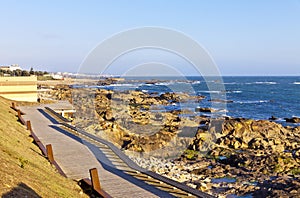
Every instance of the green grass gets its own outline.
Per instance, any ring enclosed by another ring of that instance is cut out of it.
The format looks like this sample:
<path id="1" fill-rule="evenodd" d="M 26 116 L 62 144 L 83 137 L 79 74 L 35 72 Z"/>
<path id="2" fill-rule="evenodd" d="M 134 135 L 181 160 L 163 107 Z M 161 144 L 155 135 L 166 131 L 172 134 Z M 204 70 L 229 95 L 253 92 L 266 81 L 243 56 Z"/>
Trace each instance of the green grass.
<path id="1" fill-rule="evenodd" d="M 29 131 L 17 121 L 16 113 L 8 106 L 12 103 L 0 97 L 0 165 L 1 169 L 0 174 L 0 193 L 1 197 L 79 197 L 87 197 L 87 195 L 83 194 L 81 189 L 76 182 L 61 176 L 42 154 L 38 147 L 32 143 L 33 139 L 29 137 Z"/>
<path id="2" fill-rule="evenodd" d="M 55 80 L 50 76 L 37 76 L 37 80 L 42 81 L 51 80 Z"/>
<path id="3" fill-rule="evenodd" d="M 291 170 L 291 173 L 294 175 L 300 175 L 300 168 L 295 168 Z"/>
<path id="4" fill-rule="evenodd" d="M 197 158 L 199 152 L 194 150 L 190 150 L 188 149 L 184 151 L 184 157 L 185 155 L 186 159 L 191 160 L 193 160 Z"/>

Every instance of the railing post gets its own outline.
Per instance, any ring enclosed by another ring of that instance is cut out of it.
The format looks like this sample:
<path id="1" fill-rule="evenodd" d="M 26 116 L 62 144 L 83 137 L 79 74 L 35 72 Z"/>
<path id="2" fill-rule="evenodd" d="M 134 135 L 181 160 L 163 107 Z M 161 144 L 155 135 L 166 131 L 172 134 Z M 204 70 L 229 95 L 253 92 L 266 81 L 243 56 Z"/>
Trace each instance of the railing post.
<path id="1" fill-rule="evenodd" d="M 98 173 L 96 168 L 93 168 L 89 170 L 92 184 L 92 188 L 95 190 L 101 190 L 100 182 L 99 180 Z"/>
<path id="2" fill-rule="evenodd" d="M 12 108 L 15 109 L 16 109 L 16 107 L 15 102 L 12 102 Z"/>
<path id="3" fill-rule="evenodd" d="M 20 120 L 21 116 L 21 112 L 18 108 L 18 117 Z"/>
<path id="4" fill-rule="evenodd" d="M 26 124 L 27 126 L 27 130 L 32 131 L 31 123 L 29 119 Z"/>
<path id="5" fill-rule="evenodd" d="M 54 158 L 53 153 L 52 146 L 53 145 L 50 144 L 46 145 L 47 156 L 48 160 L 52 163 L 54 162 Z"/>

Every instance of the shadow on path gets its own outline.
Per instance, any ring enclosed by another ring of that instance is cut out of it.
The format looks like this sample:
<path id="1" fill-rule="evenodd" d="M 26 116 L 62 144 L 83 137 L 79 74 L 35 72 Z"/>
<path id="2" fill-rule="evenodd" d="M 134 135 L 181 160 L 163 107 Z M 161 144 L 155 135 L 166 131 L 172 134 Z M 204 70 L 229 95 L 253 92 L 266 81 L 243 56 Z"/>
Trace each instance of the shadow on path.
<path id="1" fill-rule="evenodd" d="M 156 195 L 160 197 L 167 197 L 165 198 L 171 197 L 175 197 L 168 193 L 159 189 L 154 186 L 150 185 L 145 182 L 134 177 L 128 174 L 121 170 L 117 169 L 101 150 L 96 146 L 88 142 L 83 140 L 79 137 L 68 132 L 58 126 L 53 125 L 49 126 L 61 133 L 87 146 L 101 164 L 104 169 L 122 178 L 139 187 Z"/>
<path id="2" fill-rule="evenodd" d="M 42 109 L 38 109 L 39 112 L 45 117 L 49 120 L 54 124 L 58 124 L 60 123 L 56 120 L 46 112 Z"/>

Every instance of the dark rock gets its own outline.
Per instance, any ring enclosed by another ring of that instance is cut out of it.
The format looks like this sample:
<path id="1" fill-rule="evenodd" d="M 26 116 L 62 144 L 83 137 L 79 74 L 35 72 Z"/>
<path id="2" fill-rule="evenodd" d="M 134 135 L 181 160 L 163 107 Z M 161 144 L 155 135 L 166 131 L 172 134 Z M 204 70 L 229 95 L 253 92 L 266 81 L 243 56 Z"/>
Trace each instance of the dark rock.
<path id="1" fill-rule="evenodd" d="M 293 118 L 285 118 L 286 122 L 295 123 L 300 123 L 300 118 L 296 117 L 291 117 Z"/>
<path id="2" fill-rule="evenodd" d="M 216 110 L 211 108 L 203 107 L 196 107 L 195 111 L 198 112 L 210 112 L 208 113 L 216 112 Z"/>
<path id="3" fill-rule="evenodd" d="M 226 103 L 233 103 L 233 100 L 227 100 L 217 99 L 208 100 L 211 102 Z"/>
<path id="4" fill-rule="evenodd" d="M 272 121 L 278 120 L 278 118 L 274 116 L 272 116 L 268 119 L 270 120 L 274 120 Z"/>

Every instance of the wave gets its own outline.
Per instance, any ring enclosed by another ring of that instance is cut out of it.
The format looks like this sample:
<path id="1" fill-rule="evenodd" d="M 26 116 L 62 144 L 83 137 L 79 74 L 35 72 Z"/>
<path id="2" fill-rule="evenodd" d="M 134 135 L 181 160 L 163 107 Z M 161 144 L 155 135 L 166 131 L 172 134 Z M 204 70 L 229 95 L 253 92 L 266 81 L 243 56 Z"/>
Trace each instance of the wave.
<path id="1" fill-rule="evenodd" d="M 192 84 L 201 84 L 201 81 L 193 81 Z"/>
<path id="2" fill-rule="evenodd" d="M 234 91 L 230 90 L 227 90 L 226 93 L 242 93 L 242 91 L 238 90 L 232 90 Z"/>
<path id="3" fill-rule="evenodd" d="M 208 91 L 202 90 L 197 92 L 202 93 L 217 93 L 215 94 L 224 93 L 241 93 L 243 92 L 239 90 L 235 90 L 231 91 L 233 90 L 221 91 Z"/>
<path id="4" fill-rule="evenodd" d="M 300 118 L 300 115 L 293 115 L 290 117 L 295 118 Z"/>
<path id="5" fill-rule="evenodd" d="M 168 82 L 161 82 L 159 83 L 155 83 L 155 85 L 163 86 L 167 86 L 173 84 L 173 81 L 172 83 L 170 82 L 166 83 Z"/>
<path id="6" fill-rule="evenodd" d="M 234 103 L 245 104 L 250 104 L 263 103 L 267 103 L 271 101 L 267 100 L 255 100 L 253 101 L 234 101 Z"/>
<path id="7" fill-rule="evenodd" d="M 217 112 L 223 112 L 227 113 L 230 112 L 226 109 L 218 109 Z"/>
<path id="8" fill-rule="evenodd" d="M 182 81 L 176 81 L 172 84 L 190 84 L 190 82 Z"/>
<path id="9" fill-rule="evenodd" d="M 248 83 L 244 83 L 248 85 L 255 84 L 261 84 L 274 85 L 279 83 L 272 81 L 258 81 L 256 82 Z"/>
<path id="10" fill-rule="evenodd" d="M 136 89 L 140 87 L 140 85 L 138 84 L 129 84 L 123 83 L 125 84 L 113 84 L 104 86 L 105 88 L 112 89 L 117 89 L 115 90 L 123 89 L 121 90 L 126 89 L 130 89 L 128 90 L 132 89 Z"/>
<path id="11" fill-rule="evenodd" d="M 291 84 L 300 85 L 300 82 L 294 82 Z"/>
<path id="12" fill-rule="evenodd" d="M 277 120 L 275 121 L 281 122 L 285 122 L 285 119 L 283 118 L 277 118 Z"/>
<path id="13" fill-rule="evenodd" d="M 222 93 L 222 91 L 206 91 L 202 90 L 204 91 L 197 91 L 200 93 Z"/>
<path id="14" fill-rule="evenodd" d="M 136 87 L 140 85 L 134 84 L 129 84 L 123 83 L 125 84 L 112 84 L 107 86 L 120 87 Z"/>
<path id="15" fill-rule="evenodd" d="M 202 90 L 197 92 L 202 93 L 241 93 L 244 91 L 236 90 L 228 90 L 224 91 L 226 90 L 216 91 L 208 91 Z"/>
<path id="16" fill-rule="evenodd" d="M 227 83 L 222 83 L 225 85 L 235 85 L 240 84 L 242 83 L 233 82 L 229 82 Z"/>
<path id="17" fill-rule="evenodd" d="M 150 84 L 147 83 L 142 85 L 143 86 L 149 86 L 149 87 L 154 85 L 155 84 Z"/>

